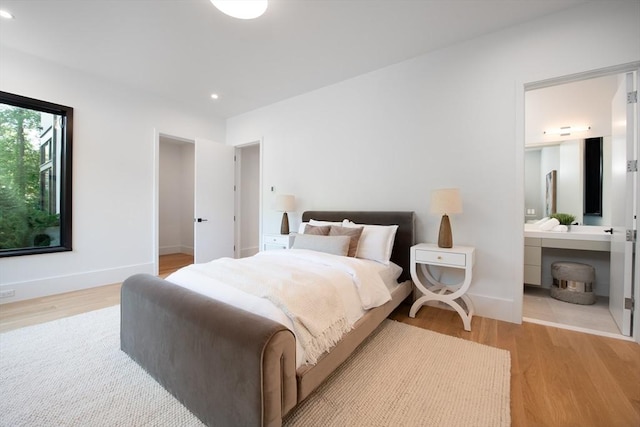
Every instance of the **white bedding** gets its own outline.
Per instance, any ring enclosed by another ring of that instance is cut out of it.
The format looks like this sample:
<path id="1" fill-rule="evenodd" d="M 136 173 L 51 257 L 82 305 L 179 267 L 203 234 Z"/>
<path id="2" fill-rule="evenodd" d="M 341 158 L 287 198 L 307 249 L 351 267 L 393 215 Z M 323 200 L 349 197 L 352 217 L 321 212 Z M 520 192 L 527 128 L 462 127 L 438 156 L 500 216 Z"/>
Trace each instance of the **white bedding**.
<path id="1" fill-rule="evenodd" d="M 325 348 L 304 348 L 302 344 L 305 338 L 300 336 L 300 326 L 297 318 L 279 308 L 280 298 L 274 298 L 268 295 L 257 296 L 258 292 L 248 293 L 233 286 L 233 282 L 244 283 L 248 278 L 230 278 L 229 274 L 233 270 L 235 274 L 242 269 L 248 272 L 242 276 L 252 276 L 262 284 L 287 282 L 293 286 L 300 281 L 303 274 L 309 285 L 328 287 L 335 292 L 333 304 L 337 313 L 345 318 L 347 331 L 351 329 L 354 323 L 369 309 L 383 304 L 391 299 L 388 277 L 396 274 L 397 269 L 368 260 L 347 257 L 300 249 L 261 252 L 253 257 L 235 260 L 223 259 L 204 264 L 196 264 L 185 267 L 168 276 L 166 280 L 223 302 L 281 323 L 296 334 L 296 358 L 298 367 L 306 363 L 314 363 L 319 355 L 331 347 L 331 343 Z M 303 307 L 306 301 L 293 304 Z M 392 275 L 388 274 L 390 268 L 394 270 Z M 232 263 L 239 268 L 231 268 Z"/>

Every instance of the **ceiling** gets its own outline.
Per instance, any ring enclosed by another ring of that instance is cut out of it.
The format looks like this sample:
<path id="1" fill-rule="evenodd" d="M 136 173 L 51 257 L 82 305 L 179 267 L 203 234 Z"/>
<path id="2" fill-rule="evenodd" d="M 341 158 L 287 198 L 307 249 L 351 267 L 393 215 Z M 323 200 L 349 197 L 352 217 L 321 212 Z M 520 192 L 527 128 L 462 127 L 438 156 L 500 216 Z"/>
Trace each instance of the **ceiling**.
<path id="1" fill-rule="evenodd" d="M 0 6 L 15 16 L 13 20 L 0 20 L 0 44 L 127 86 L 155 94 L 178 104 L 224 118 L 236 115 L 371 71 L 468 39 L 585 3 L 588 0 L 271 0 L 266 13 L 256 20 L 238 20 L 222 14 L 206 0 L 2 0 Z M 211 100 L 210 93 L 219 93 L 219 100 Z"/>
<path id="2" fill-rule="evenodd" d="M 611 135 L 612 127 L 612 101 L 625 73 L 608 75 L 556 85 L 525 92 L 525 146 L 530 147 L 538 147 L 557 144 L 563 141 Z M 544 131 L 561 128 L 565 126 L 587 126 L 591 128 L 587 131 L 573 133 L 567 136 L 555 135 L 545 135 Z"/>

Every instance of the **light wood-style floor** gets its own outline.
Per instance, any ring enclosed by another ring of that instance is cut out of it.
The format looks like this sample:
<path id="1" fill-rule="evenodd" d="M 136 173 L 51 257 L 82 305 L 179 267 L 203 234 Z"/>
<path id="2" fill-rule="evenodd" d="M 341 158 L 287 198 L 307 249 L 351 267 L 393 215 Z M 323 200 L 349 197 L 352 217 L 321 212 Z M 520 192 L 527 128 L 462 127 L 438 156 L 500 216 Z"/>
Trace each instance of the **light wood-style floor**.
<path id="1" fill-rule="evenodd" d="M 640 344 L 528 323 L 518 325 L 474 316 L 471 332 L 465 332 L 457 312 L 424 306 L 413 320 L 408 317 L 409 305 L 402 305 L 390 316 L 395 320 L 448 335 L 508 350 L 511 354 L 511 413 L 513 426 L 586 427 L 640 427 Z M 97 288 L 0 306 L 0 332 L 118 304 L 120 283 Z M 192 257 L 167 255 L 160 259 L 160 271 L 163 276 L 183 265 L 192 263 Z"/>

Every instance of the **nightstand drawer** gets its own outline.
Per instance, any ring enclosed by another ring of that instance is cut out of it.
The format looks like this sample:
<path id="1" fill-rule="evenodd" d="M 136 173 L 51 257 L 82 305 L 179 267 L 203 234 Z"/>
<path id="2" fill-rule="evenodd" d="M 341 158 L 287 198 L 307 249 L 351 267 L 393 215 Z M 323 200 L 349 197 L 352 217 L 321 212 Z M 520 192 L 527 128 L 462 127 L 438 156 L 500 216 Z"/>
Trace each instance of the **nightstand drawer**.
<path id="1" fill-rule="evenodd" d="M 418 250 L 415 251 L 415 261 L 419 263 L 423 263 L 447 265 L 466 267 L 466 255 L 463 253 L 449 253 L 440 251 Z"/>
<path id="2" fill-rule="evenodd" d="M 289 249 L 292 246 L 295 235 L 293 234 L 286 235 L 276 234 L 264 234 L 263 237 L 263 244 L 262 246 L 263 250 Z"/>
<path id="3" fill-rule="evenodd" d="M 265 235 L 264 238 L 264 243 L 267 244 L 274 244 L 286 246 L 288 247 L 289 243 L 289 235 Z"/>

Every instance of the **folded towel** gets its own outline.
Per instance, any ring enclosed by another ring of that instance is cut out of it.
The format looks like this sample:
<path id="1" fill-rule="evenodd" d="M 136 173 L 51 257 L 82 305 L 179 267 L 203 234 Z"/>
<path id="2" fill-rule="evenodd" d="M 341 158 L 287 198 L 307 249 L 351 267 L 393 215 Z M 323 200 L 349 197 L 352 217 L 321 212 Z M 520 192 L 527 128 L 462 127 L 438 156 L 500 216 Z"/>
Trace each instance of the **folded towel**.
<path id="1" fill-rule="evenodd" d="M 548 221 L 549 219 L 549 217 L 545 217 L 539 220 L 534 223 L 535 226 L 539 226 Z"/>
<path id="2" fill-rule="evenodd" d="M 540 225 L 540 230 L 545 231 L 549 231 L 555 227 L 556 226 L 560 225 L 559 221 L 555 218 L 552 218 Z"/>
<path id="3" fill-rule="evenodd" d="M 566 232 L 568 231 L 568 227 L 565 225 L 557 225 L 551 229 L 551 231 L 558 232 Z"/>

